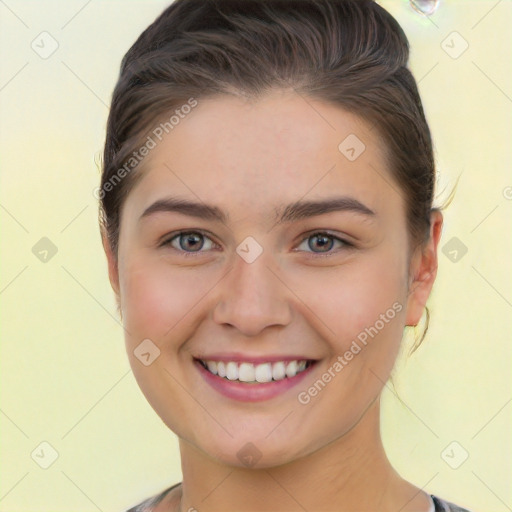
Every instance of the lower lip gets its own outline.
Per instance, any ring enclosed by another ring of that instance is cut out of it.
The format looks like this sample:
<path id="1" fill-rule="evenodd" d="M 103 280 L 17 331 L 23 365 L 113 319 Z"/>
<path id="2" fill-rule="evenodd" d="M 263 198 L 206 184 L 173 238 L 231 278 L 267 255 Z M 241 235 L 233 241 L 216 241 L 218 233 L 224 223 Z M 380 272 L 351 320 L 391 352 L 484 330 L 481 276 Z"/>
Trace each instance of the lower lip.
<path id="1" fill-rule="evenodd" d="M 240 401 L 249 402 L 256 402 L 270 399 L 292 388 L 301 382 L 311 371 L 315 366 L 317 361 L 313 362 L 308 368 L 291 378 L 287 377 L 281 380 L 264 383 L 245 383 L 237 381 L 232 381 L 214 374 L 209 371 L 198 361 L 194 359 L 194 362 L 203 377 L 216 391 L 229 398 Z"/>

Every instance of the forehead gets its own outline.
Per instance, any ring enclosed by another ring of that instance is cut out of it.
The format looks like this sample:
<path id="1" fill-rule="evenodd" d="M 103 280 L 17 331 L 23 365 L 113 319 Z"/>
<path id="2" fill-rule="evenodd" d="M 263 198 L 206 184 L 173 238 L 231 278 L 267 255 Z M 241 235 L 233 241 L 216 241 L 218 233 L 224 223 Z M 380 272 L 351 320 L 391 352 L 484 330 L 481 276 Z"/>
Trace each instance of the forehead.
<path id="1" fill-rule="evenodd" d="M 128 198 L 139 212 L 150 203 L 170 194 L 184 196 L 215 204 L 221 204 L 238 216 L 251 214 L 275 218 L 277 205 L 289 204 L 300 199 L 316 199 L 334 195 L 348 195 L 360 200 L 376 211 L 399 210 L 401 201 L 399 187 L 394 183 L 385 159 L 385 148 L 376 131 L 360 118 L 333 104 L 306 97 L 291 90 L 270 93 L 256 101 L 230 96 L 217 96 L 197 101 L 198 105 L 188 114 L 157 144 L 143 163 L 143 176 Z"/>

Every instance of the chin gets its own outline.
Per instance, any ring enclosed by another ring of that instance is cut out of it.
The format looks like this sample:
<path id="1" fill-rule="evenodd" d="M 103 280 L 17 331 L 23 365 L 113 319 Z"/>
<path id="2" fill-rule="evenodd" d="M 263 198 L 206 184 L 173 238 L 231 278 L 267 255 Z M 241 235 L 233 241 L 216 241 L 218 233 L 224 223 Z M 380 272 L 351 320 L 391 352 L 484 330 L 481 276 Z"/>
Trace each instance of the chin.
<path id="1" fill-rule="evenodd" d="M 284 465 L 304 456 L 314 450 L 305 448 L 299 449 L 296 444 L 297 440 L 292 438 L 288 438 L 289 444 L 284 443 L 279 439 L 272 440 L 264 438 L 268 433 L 267 431 L 265 434 L 254 438 L 250 438 L 245 435 L 227 439 L 223 442 L 209 440 L 206 442 L 197 442 L 193 444 L 204 453 L 221 464 L 234 467 L 251 469 L 252 468 L 262 469 L 275 467 Z"/>

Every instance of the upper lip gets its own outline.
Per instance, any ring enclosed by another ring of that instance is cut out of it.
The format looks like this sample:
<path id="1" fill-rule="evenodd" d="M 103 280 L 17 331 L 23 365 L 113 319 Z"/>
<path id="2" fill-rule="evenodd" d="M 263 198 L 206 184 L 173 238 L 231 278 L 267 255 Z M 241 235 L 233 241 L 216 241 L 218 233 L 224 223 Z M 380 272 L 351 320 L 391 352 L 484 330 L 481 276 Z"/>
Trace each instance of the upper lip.
<path id="1" fill-rule="evenodd" d="M 204 361 L 240 362 L 246 362 L 254 364 L 257 364 L 269 362 L 277 362 L 281 361 L 286 362 L 297 360 L 298 361 L 304 360 L 311 361 L 315 361 L 316 359 L 302 355 L 269 355 L 253 356 L 236 353 L 214 353 L 216 354 L 202 355 L 198 355 L 193 358 Z"/>

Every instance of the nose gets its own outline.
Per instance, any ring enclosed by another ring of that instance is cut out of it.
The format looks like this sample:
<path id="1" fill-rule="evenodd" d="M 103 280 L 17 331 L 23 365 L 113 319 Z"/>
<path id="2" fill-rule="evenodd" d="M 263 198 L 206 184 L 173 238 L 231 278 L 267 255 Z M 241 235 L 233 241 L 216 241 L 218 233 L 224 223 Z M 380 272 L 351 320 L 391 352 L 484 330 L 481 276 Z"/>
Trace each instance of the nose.
<path id="1" fill-rule="evenodd" d="M 250 264 L 236 254 L 233 267 L 221 284 L 219 300 L 215 307 L 213 318 L 217 324 L 232 326 L 246 336 L 251 337 L 258 336 L 266 327 L 275 326 L 284 326 L 290 323 L 292 316 L 290 299 L 293 294 L 286 286 L 279 274 L 278 269 L 270 268 L 266 251 Z"/>

